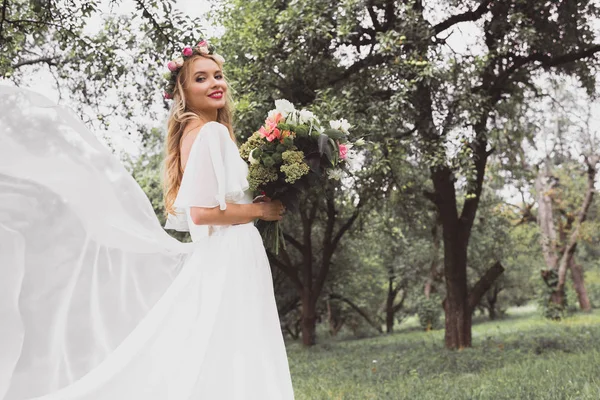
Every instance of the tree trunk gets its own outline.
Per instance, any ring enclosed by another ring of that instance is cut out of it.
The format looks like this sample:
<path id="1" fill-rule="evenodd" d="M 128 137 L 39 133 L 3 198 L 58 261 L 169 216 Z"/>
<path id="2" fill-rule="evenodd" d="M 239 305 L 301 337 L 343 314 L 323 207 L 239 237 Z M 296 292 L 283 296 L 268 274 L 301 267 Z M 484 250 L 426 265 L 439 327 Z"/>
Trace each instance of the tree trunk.
<path id="1" fill-rule="evenodd" d="M 396 292 L 393 287 L 393 279 L 391 276 L 388 280 L 388 291 L 386 301 L 386 310 L 385 308 L 386 316 L 386 333 L 393 333 L 394 319 L 393 304 L 397 293 Z"/>
<path id="2" fill-rule="evenodd" d="M 489 319 L 493 321 L 494 319 L 495 321 L 497 317 L 496 312 L 496 303 L 495 301 L 488 303 L 488 307 Z"/>
<path id="3" fill-rule="evenodd" d="M 311 293 L 310 286 L 304 288 L 302 299 L 302 339 L 303 345 L 308 346 L 313 346 L 316 342 L 316 302 L 314 302 Z"/>
<path id="4" fill-rule="evenodd" d="M 447 348 L 454 349 L 461 349 L 471 346 L 471 311 L 469 308 L 466 269 L 466 244 L 458 243 L 454 240 L 448 240 L 448 238 L 444 238 L 445 258 L 445 267 L 446 289 L 447 294 L 444 306 L 445 312 L 445 343 Z"/>
<path id="5" fill-rule="evenodd" d="M 571 275 L 575 291 L 576 291 L 581 311 L 587 312 L 591 311 L 591 304 L 588 297 L 584 282 L 584 274 L 583 269 L 581 265 L 575 263 L 572 257 L 570 261 L 569 267 L 571 271 Z"/>
<path id="6" fill-rule="evenodd" d="M 497 307 L 496 309 L 497 303 L 498 295 L 503 289 L 496 283 L 491 291 L 489 289 L 486 296 L 487 308 L 490 320 L 494 320 L 497 319 Z"/>
<path id="7" fill-rule="evenodd" d="M 385 331 L 388 333 L 392 333 L 394 330 L 394 314 L 396 313 L 394 310 L 394 301 L 398 292 L 394 287 L 394 278 L 389 276 L 388 281 L 388 292 L 385 304 Z"/>
<path id="8" fill-rule="evenodd" d="M 551 296 L 551 301 L 562 299 L 563 302 L 559 304 L 564 306 L 565 295 L 564 297 L 564 290 L 566 279 L 566 272 L 572 262 L 575 251 L 577 246 L 582 224 L 586 220 L 588 212 L 592 202 L 595 191 L 595 186 L 596 166 L 599 160 L 598 156 L 594 155 L 589 157 L 585 156 L 585 160 L 587 167 L 587 188 L 585 196 L 577 217 L 576 222 L 572 229 L 568 240 L 559 263 L 558 272 L 558 282 L 555 291 L 556 295 Z M 583 280 L 583 273 L 580 278 Z"/>
<path id="9" fill-rule="evenodd" d="M 328 313 L 329 329 L 331 337 L 335 337 L 342 327 L 344 323 L 344 319 L 342 317 L 340 308 L 337 304 L 333 303 L 329 299 L 326 301 Z"/>
<path id="10" fill-rule="evenodd" d="M 425 284 L 424 290 L 424 294 L 427 299 L 430 299 L 431 293 L 435 291 L 434 283 L 439 279 L 438 267 L 439 259 L 439 254 L 441 243 L 439 232 L 439 216 L 435 221 L 432 230 L 433 246 L 432 259 L 428 278 Z"/>
<path id="11" fill-rule="evenodd" d="M 557 235 L 554 222 L 552 200 L 550 194 L 552 190 L 555 186 L 555 182 L 552 178 L 547 170 L 547 166 L 544 165 L 537 175 L 535 183 L 535 188 L 537 193 L 538 211 L 537 220 L 541 233 L 541 243 L 543 255 L 546 263 L 546 267 L 551 270 L 558 270 Z"/>

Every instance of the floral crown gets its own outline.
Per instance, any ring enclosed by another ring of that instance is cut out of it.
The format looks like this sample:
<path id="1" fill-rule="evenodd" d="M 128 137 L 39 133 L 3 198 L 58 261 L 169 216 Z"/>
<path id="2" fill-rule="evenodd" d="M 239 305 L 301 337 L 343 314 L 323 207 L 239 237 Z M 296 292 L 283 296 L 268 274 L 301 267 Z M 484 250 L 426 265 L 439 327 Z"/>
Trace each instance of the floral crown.
<path id="1" fill-rule="evenodd" d="M 218 62 L 222 64 L 225 62 L 224 58 L 218 54 L 216 54 L 214 46 L 210 45 L 206 40 L 201 39 L 195 47 L 185 47 L 182 51 L 180 56 L 168 62 L 167 67 L 169 71 L 164 74 L 164 78 L 168 81 L 165 86 L 164 95 L 164 99 L 172 99 L 174 94 L 178 74 L 185 61 L 195 55 L 210 55 Z"/>

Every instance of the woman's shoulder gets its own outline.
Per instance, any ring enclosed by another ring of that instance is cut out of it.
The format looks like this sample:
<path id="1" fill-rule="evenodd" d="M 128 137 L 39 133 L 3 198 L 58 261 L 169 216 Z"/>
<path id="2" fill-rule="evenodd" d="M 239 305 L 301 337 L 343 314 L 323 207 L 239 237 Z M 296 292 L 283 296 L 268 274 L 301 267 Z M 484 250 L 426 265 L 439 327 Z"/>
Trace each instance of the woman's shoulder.
<path id="1" fill-rule="evenodd" d="M 203 125 L 202 126 L 198 132 L 199 135 L 212 134 L 221 134 L 225 133 L 228 137 L 229 135 L 229 131 L 227 127 L 223 124 L 219 122 L 215 121 L 211 121 L 207 122 Z"/>
<path id="2" fill-rule="evenodd" d="M 227 127 L 223 124 L 215 121 L 209 121 L 200 126 L 186 134 L 182 139 L 182 148 L 186 147 L 191 150 L 195 143 L 203 141 L 203 139 L 211 136 L 216 137 L 221 137 L 225 134 L 229 138 L 229 131 Z"/>

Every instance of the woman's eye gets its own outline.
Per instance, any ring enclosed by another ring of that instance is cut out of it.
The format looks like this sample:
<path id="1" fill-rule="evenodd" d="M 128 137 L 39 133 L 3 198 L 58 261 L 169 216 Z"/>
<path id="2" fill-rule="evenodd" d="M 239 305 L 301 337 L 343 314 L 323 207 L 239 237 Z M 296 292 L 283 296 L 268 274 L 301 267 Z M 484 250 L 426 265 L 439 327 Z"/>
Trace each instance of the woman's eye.
<path id="1" fill-rule="evenodd" d="M 196 80 L 196 82 L 201 82 L 205 80 L 207 78 L 203 77 L 197 77 Z M 224 78 L 223 77 L 221 74 L 217 74 L 216 76 L 215 74 L 215 79 L 219 80 Z"/>

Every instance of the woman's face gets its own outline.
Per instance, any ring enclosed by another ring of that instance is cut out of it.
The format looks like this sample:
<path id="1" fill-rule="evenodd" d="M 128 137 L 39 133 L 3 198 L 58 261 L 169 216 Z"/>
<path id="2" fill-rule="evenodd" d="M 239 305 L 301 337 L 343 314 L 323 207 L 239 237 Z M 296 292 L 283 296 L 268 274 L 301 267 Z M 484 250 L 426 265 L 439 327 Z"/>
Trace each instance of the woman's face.
<path id="1" fill-rule="evenodd" d="M 192 110 L 200 112 L 212 113 L 224 107 L 226 103 L 226 98 L 227 84 L 224 79 L 222 71 L 216 62 L 211 59 L 201 57 L 193 61 L 190 71 L 190 77 L 186 86 L 185 91 L 187 106 Z"/>

